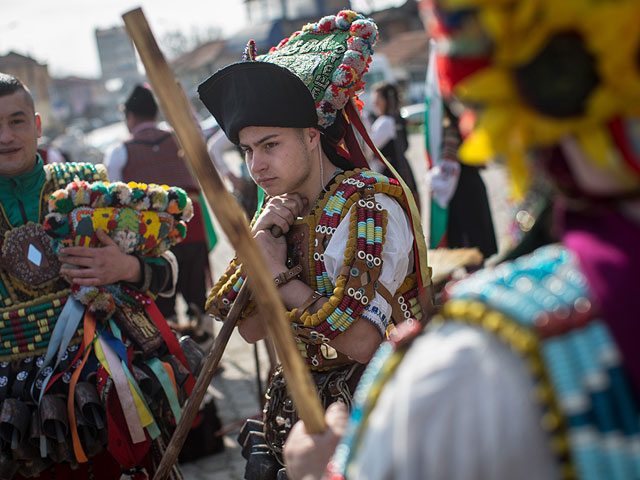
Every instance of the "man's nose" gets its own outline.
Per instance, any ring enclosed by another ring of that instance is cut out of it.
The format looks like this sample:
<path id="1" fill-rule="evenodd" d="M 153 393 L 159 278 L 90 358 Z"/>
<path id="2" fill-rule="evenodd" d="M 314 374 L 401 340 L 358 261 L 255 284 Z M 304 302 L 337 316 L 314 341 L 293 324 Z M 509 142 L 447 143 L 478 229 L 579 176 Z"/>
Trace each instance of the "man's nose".
<path id="1" fill-rule="evenodd" d="M 3 124 L 0 124 L 0 143 L 10 143 L 13 139 L 13 133 L 9 127 Z"/>
<path id="2" fill-rule="evenodd" d="M 251 159 L 251 162 L 249 166 L 252 172 L 261 172 L 265 170 L 267 166 L 267 163 L 261 154 L 254 152 Z"/>

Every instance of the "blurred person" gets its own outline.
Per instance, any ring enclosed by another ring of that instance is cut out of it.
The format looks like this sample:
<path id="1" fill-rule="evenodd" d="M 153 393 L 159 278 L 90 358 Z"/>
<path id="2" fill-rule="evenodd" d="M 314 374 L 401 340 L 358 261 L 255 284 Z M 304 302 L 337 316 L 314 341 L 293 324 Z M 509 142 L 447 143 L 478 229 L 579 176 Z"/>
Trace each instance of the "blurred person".
<path id="1" fill-rule="evenodd" d="M 400 115 L 400 100 L 397 87 L 392 83 L 382 82 L 373 86 L 373 105 L 376 118 L 371 125 L 370 131 L 372 140 L 391 165 L 404 180 L 415 198 L 416 204 L 420 206 L 419 195 L 414 175 L 405 154 L 409 145 L 405 118 Z M 385 166 L 381 173 L 387 176 L 392 176 L 391 171 Z"/>
<path id="2" fill-rule="evenodd" d="M 207 238 L 203 206 L 200 202 L 199 187 L 180 152 L 180 148 L 171 132 L 158 128 L 156 123 L 158 107 L 151 91 L 143 85 L 136 85 L 123 105 L 126 126 L 131 134 L 129 139 L 112 147 L 105 155 L 104 163 L 111 180 L 128 182 L 135 180 L 140 182 L 181 186 L 190 195 L 194 209 L 194 216 L 189 225 L 188 235 L 184 242 L 173 247 L 172 251 L 177 258 L 179 269 L 176 292 L 172 297 L 158 300 L 158 306 L 163 315 L 177 325 L 176 298 L 178 293 L 182 295 L 187 305 L 187 314 L 190 320 L 189 328 L 196 328 L 198 335 L 207 335 L 203 330 L 203 310 L 206 297 L 206 286 L 209 281 L 209 263 Z"/>
<path id="3" fill-rule="evenodd" d="M 104 166 L 87 163 L 44 164 L 36 146 L 43 127 L 29 90 L 15 77 L 0 72 L 0 235 L 2 247 L 0 271 L 0 477 L 4 480 L 28 478 L 102 479 L 125 478 L 147 479 L 162 452 L 160 429 L 172 428 L 164 419 L 168 406 L 159 394 L 146 400 L 145 416 L 133 404 L 135 398 L 142 403 L 137 382 L 160 386 L 155 373 L 150 372 L 148 364 L 166 362 L 166 375 L 175 375 L 175 408 L 185 397 L 199 359 L 190 355 L 188 364 L 183 348 L 162 318 L 154 317 L 152 328 L 150 309 L 155 295 L 172 294 L 175 287 L 176 260 L 170 252 L 146 256 L 123 253 L 118 244 L 102 229 L 95 229 L 98 247 L 67 246 L 54 253 L 53 241 L 44 225 L 50 221 L 62 225 L 63 216 L 50 220 L 46 206 L 52 207 L 51 194 L 61 192 L 73 180 L 99 183 L 108 180 Z M 83 294 L 97 291 L 126 289 L 127 303 L 114 306 L 110 318 L 100 316 L 79 300 Z M 145 342 L 146 335 L 154 330 L 153 342 Z M 125 371 L 135 374 L 127 379 Z"/>
<path id="4" fill-rule="evenodd" d="M 640 360 L 638 356 L 640 284 L 635 280 L 640 269 L 640 172 L 636 48 L 629 49 L 628 64 L 611 61 L 636 29 L 640 8 L 638 2 L 592 3 L 566 2 L 559 11 L 554 3 L 520 0 L 503 4 L 480 2 L 457 3 L 437 0 L 424 2 L 429 29 L 439 43 L 444 98 L 455 93 L 463 101 L 472 101 L 481 113 L 471 134 L 458 150 L 462 160 L 476 164 L 497 156 L 507 159 L 516 191 L 522 191 L 534 176 L 546 175 L 554 183 L 554 223 L 559 241 L 492 268 L 484 269 L 446 288 L 449 300 L 422 333 L 405 323 L 407 330 L 379 349 L 362 378 L 350 422 L 345 426 L 345 410 L 339 406 L 327 411 L 328 430 L 322 435 L 307 435 L 302 422 L 293 427 L 284 451 L 291 478 L 445 479 L 635 479 L 640 477 L 639 424 Z M 327 468 L 332 448 L 345 431 Z"/>
<path id="5" fill-rule="evenodd" d="M 68 161 L 65 157 L 63 153 L 50 142 L 48 138 L 42 137 L 39 143 L 38 148 L 38 152 L 43 160 L 44 164 L 63 163 Z"/>
<path id="6" fill-rule="evenodd" d="M 480 173 L 480 167 L 465 164 L 458 159 L 458 152 L 462 139 L 458 119 L 446 102 L 443 106 L 444 116 L 442 123 L 442 144 L 440 150 L 440 159 L 433 162 L 435 167 L 431 169 L 431 187 L 433 199 L 431 215 L 432 225 L 430 244 L 432 248 L 478 248 L 486 260 L 498 251 L 492 216 L 485 185 Z M 437 230 L 438 214 L 446 216 L 446 228 Z"/>
<path id="7" fill-rule="evenodd" d="M 253 237 L 264 258 L 286 309 L 296 343 L 310 370 L 323 407 L 338 399 L 351 405 L 353 390 L 368 359 L 395 324 L 410 318 L 422 318 L 422 275 L 429 275 L 416 250 L 425 246 L 415 205 L 411 209 L 405 205 L 405 192 L 397 181 L 369 170 L 352 127 L 361 121 L 351 98 L 362 88 L 361 77 L 377 39 L 377 28 L 373 21 L 351 11 L 341 11 L 286 39 L 257 61 L 254 42 L 249 43 L 242 62 L 224 67 L 199 86 L 199 96 L 231 141 L 242 149 L 252 177 L 268 196 L 252 225 Z M 247 463 L 245 478 L 266 479 L 282 475 L 282 445 L 298 415 L 287 390 L 287 382 L 280 366 L 270 380 L 262 421 L 248 421 L 239 436 Z M 247 275 L 236 258 L 208 296 L 207 310 L 222 320 L 227 316 Z M 253 300 L 244 307 L 237 329 L 250 344 L 266 337 L 269 312 L 257 311 Z M 276 225 L 284 234 L 275 238 L 271 231 Z M 323 61 L 308 61 L 307 53 Z"/>

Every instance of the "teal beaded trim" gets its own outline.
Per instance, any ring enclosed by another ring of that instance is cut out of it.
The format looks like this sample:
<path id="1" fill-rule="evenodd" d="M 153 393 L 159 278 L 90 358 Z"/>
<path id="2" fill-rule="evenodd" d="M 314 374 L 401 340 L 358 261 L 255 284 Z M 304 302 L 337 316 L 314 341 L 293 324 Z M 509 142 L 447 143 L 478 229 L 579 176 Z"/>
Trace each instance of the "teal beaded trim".
<path id="1" fill-rule="evenodd" d="M 53 180 L 54 186 L 54 191 L 65 187 L 77 177 L 81 180 L 90 182 L 101 181 L 107 181 L 105 165 L 88 163 L 62 163 L 60 164 L 49 164 L 44 166 L 47 179 Z"/>
<path id="2" fill-rule="evenodd" d="M 382 207 L 375 199 L 374 193 L 385 193 L 393 196 L 400 188 L 396 180 L 365 170 L 359 170 L 354 172 L 346 172 L 343 177 L 338 177 L 338 183 L 324 203 L 315 228 L 315 235 L 310 236 L 311 245 L 310 251 L 314 252 L 310 262 L 311 271 L 315 273 L 315 285 L 311 285 L 318 293 L 331 298 L 318 312 L 312 315 L 307 312 L 302 313 L 300 320 L 305 326 L 314 328 L 313 334 L 323 341 L 329 341 L 348 329 L 363 312 L 370 299 L 363 285 L 371 283 L 375 291 L 377 281 L 382 265 L 382 252 L 386 222 L 386 213 Z M 329 279 L 324 261 L 323 247 L 332 237 L 341 221 L 354 204 L 355 206 L 352 214 L 348 240 L 345 251 L 343 263 L 347 269 L 346 274 L 339 275 L 334 286 Z"/>
<path id="3" fill-rule="evenodd" d="M 540 342 L 539 351 L 550 380 L 559 409 L 565 421 L 570 452 L 576 475 L 583 480 L 640 478 L 640 410 L 634 401 L 630 386 L 622 365 L 620 353 L 605 323 L 596 317 L 591 304 L 586 279 L 578 269 L 576 260 L 571 252 L 558 245 L 552 245 L 540 249 L 511 263 L 485 270 L 455 285 L 451 290 L 452 297 L 463 300 L 474 300 L 484 303 L 490 308 L 503 313 L 536 336 Z M 567 477 L 574 473 L 570 469 L 562 471 Z"/>

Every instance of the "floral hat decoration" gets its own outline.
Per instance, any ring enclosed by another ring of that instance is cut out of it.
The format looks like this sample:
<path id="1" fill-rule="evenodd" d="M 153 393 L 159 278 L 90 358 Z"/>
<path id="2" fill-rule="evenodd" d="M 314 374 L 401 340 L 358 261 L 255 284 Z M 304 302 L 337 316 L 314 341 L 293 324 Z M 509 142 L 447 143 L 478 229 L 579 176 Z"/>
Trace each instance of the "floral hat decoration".
<path id="1" fill-rule="evenodd" d="M 53 250 L 57 254 L 61 248 L 68 246 L 96 247 L 101 245 L 96 233 L 98 229 L 103 229 L 113 240 L 122 252 L 147 257 L 158 256 L 186 237 L 186 223 L 193 215 L 192 202 L 182 188 L 139 183 L 74 181 L 51 195 L 48 203 L 49 211 L 43 223 L 44 229 L 52 239 Z M 74 298 L 102 316 L 109 317 L 118 303 L 127 300 L 118 284 L 101 287 L 88 287 L 72 285 L 71 291 Z"/>
<path id="2" fill-rule="evenodd" d="M 351 10 L 344 10 L 335 15 L 326 16 L 316 23 L 310 23 L 283 40 L 276 46 L 271 48 L 268 53 L 258 59 L 285 67 L 299 76 L 310 91 L 315 103 L 320 127 L 327 127 L 335 121 L 336 112 L 344 108 L 348 100 L 364 88 L 362 77 L 367 70 L 372 58 L 373 50 L 378 38 L 377 26 L 373 21 Z"/>
<path id="3" fill-rule="evenodd" d="M 517 187 L 521 189 L 528 183 L 525 155 L 527 149 L 562 145 L 568 137 L 594 167 L 613 176 L 630 189 L 637 189 L 640 182 L 640 137 L 637 117 L 640 113 L 640 18 L 640 3 L 635 0 L 620 0 L 612 2 L 595 2 L 587 0 L 428 0 L 430 33 L 436 40 L 439 56 L 438 63 L 443 89 L 477 108 L 479 113 L 474 130 L 460 148 L 460 157 L 468 163 L 477 164 L 502 154 L 510 165 Z"/>
<path id="4" fill-rule="evenodd" d="M 280 42 L 265 55 L 257 56 L 255 42 L 250 41 L 243 56 L 243 62 L 232 64 L 218 71 L 198 87 L 200 98 L 207 108 L 215 117 L 231 141 L 238 143 L 238 132 L 246 126 L 315 127 L 326 128 L 334 123 L 338 111 L 344 108 L 350 98 L 355 98 L 364 85 L 361 77 L 367 71 L 378 35 L 377 27 L 373 21 L 353 11 L 343 10 L 337 14 L 324 17 L 318 22 L 308 24 Z"/>

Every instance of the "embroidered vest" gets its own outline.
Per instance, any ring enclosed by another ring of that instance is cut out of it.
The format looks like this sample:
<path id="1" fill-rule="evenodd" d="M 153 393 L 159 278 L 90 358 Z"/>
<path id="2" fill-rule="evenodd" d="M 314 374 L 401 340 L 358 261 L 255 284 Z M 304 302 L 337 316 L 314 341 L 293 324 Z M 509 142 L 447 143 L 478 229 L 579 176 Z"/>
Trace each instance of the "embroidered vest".
<path id="1" fill-rule="evenodd" d="M 123 170 L 123 181 L 127 182 L 131 181 L 160 184 L 173 185 L 183 188 L 188 192 L 198 191 L 198 187 L 184 160 L 179 154 L 179 148 L 176 141 L 171 133 L 155 128 L 148 128 L 140 131 L 133 138 L 125 143 L 127 151 L 127 162 Z"/>
<path id="2" fill-rule="evenodd" d="M 329 345 L 330 341 L 349 328 L 358 317 L 366 314 L 365 308 L 377 292 L 392 306 L 390 327 L 407 319 L 422 320 L 422 315 L 417 296 L 418 292 L 415 271 L 407 276 L 396 292 L 389 292 L 378 280 L 382 265 L 381 258 L 385 235 L 387 213 L 375 199 L 374 194 L 383 193 L 399 199 L 402 195 L 401 188 L 395 180 L 367 170 L 356 170 L 338 175 L 329 190 L 317 203 L 309 215 L 296 222 L 287 236 L 288 252 L 288 267 L 302 265 L 301 280 L 321 295 L 330 299 L 317 313 L 290 311 L 288 315 L 300 350 L 312 370 L 322 370 L 353 363 L 351 359 L 339 353 Z M 213 288 L 206 305 L 207 310 L 220 317 L 226 316 L 244 280 L 240 266 L 234 260 L 225 274 Z M 350 210 L 352 211 L 349 230 L 349 238 L 345 249 L 344 264 L 334 285 L 328 275 L 324 261 L 324 252 L 336 229 Z M 253 306 L 251 302 L 245 311 L 245 316 L 252 312 Z"/>

